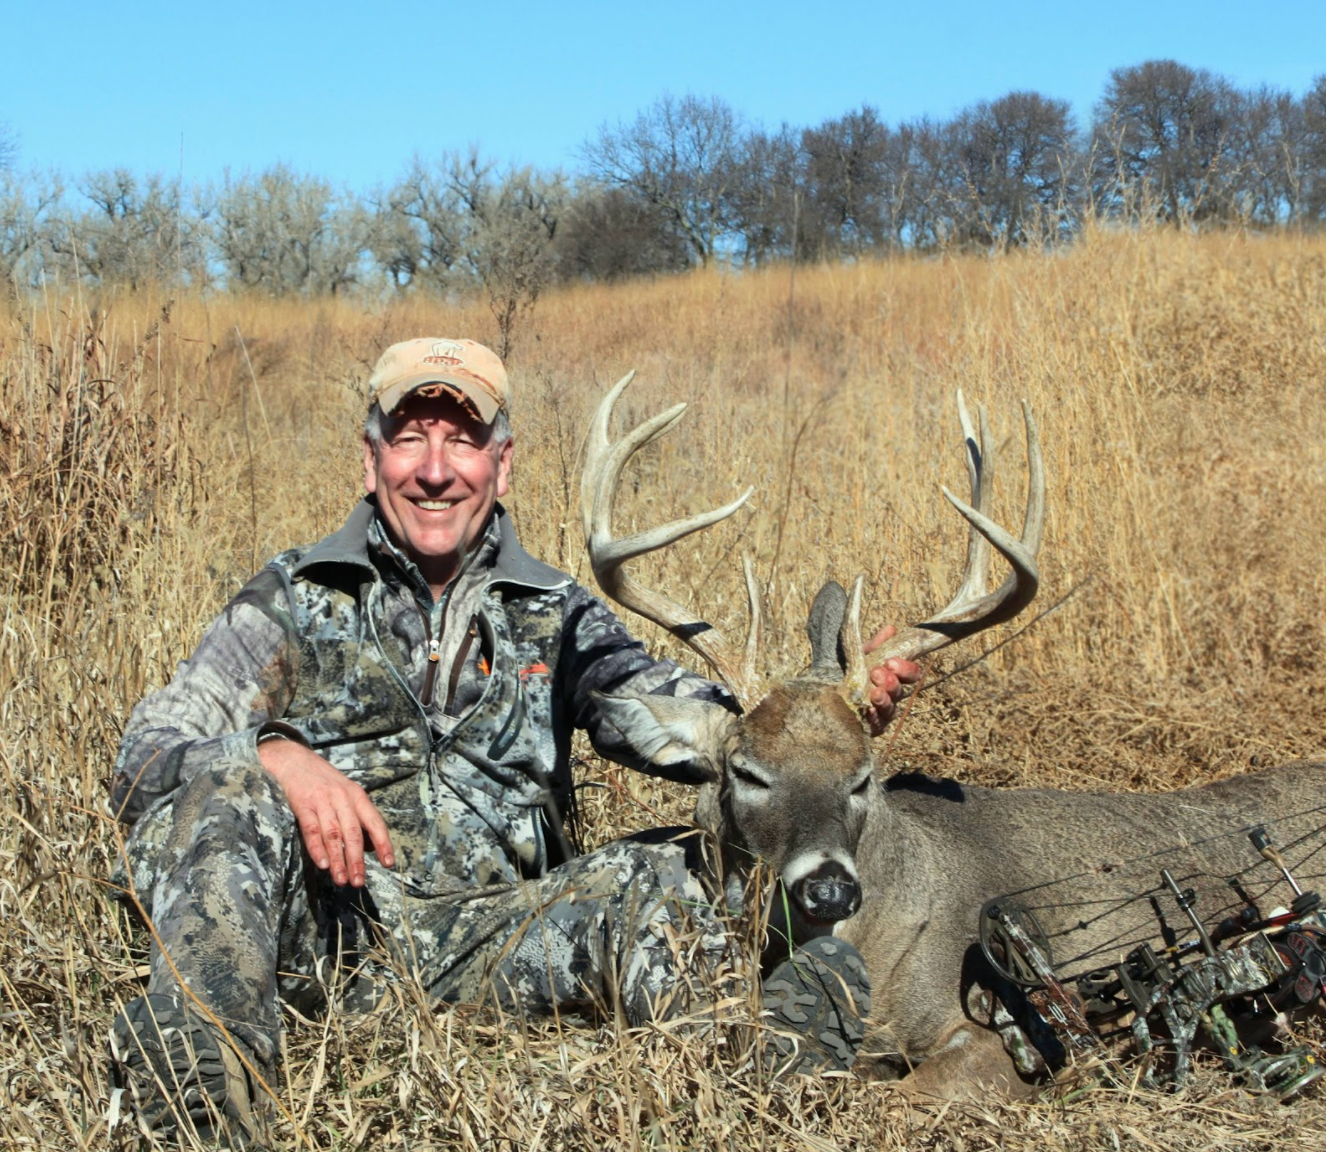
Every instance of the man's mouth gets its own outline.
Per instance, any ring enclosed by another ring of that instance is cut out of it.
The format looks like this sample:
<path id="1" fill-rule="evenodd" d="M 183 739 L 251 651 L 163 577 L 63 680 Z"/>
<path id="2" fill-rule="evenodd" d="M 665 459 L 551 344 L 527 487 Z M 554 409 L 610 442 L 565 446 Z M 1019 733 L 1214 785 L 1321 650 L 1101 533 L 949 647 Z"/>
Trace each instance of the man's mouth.
<path id="1" fill-rule="evenodd" d="M 455 505 L 456 501 L 452 500 L 441 500 L 419 499 L 414 501 L 415 505 L 424 511 L 445 511 L 451 508 Z"/>

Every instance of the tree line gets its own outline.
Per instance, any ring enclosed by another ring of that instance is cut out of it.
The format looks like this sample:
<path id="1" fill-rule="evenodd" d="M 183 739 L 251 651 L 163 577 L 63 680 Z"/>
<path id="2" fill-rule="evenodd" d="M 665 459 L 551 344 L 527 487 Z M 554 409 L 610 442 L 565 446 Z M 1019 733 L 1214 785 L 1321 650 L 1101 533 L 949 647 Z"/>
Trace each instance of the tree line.
<path id="1" fill-rule="evenodd" d="M 1319 225 L 1326 217 L 1326 74 L 1301 96 L 1266 86 L 1242 90 L 1219 75 L 1166 59 L 1113 70 L 1087 125 L 1078 126 L 1067 102 L 1026 90 L 977 103 L 945 121 L 924 117 L 890 126 L 869 104 L 812 127 L 754 125 L 717 97 L 663 96 L 631 119 L 604 125 L 582 145 L 575 173 L 498 166 L 475 151 L 414 160 L 398 181 L 361 197 L 282 165 L 197 187 L 122 170 L 89 173 L 73 180 L 17 174 L 15 140 L 0 133 L 0 277 L 22 287 L 54 275 L 101 284 L 206 283 L 273 294 L 327 294 L 358 287 L 485 292 L 512 326 L 548 283 L 571 279 L 610 280 L 727 260 L 751 266 L 774 260 L 835 260 L 900 250 L 1005 249 L 1071 238 L 1087 218 L 1269 228 Z"/>

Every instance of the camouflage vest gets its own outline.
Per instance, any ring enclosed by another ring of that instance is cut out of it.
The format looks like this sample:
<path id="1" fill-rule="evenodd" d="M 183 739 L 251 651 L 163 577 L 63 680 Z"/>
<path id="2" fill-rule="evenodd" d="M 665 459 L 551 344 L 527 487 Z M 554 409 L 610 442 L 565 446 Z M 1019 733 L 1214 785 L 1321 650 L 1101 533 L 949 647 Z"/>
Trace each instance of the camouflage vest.
<path id="1" fill-rule="evenodd" d="M 476 617 L 490 671 L 480 700 L 443 736 L 435 740 L 422 704 L 408 688 L 406 652 L 383 618 L 381 579 L 371 565 L 327 563 L 313 554 L 286 553 L 271 563 L 286 581 L 299 652 L 296 692 L 282 719 L 336 767 L 369 791 L 387 822 L 397 854 L 397 869 L 389 874 L 370 859 L 371 883 L 404 884 L 407 894 L 429 896 L 544 874 L 560 853 L 549 859 L 545 806 L 564 812 L 570 791 L 569 725 L 554 722 L 555 689 L 565 601 L 570 579 L 520 554 L 532 579 L 512 578 L 499 568 L 482 592 Z"/>

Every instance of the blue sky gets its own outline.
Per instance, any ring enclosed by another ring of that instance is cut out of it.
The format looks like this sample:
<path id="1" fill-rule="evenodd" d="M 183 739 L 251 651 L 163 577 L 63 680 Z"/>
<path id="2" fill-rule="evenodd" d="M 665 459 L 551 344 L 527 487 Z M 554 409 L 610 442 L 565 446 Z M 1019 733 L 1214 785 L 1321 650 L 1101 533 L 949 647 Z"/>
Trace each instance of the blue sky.
<path id="1" fill-rule="evenodd" d="M 665 92 L 720 96 L 752 122 L 810 125 L 870 102 L 890 124 L 925 113 L 942 118 L 977 100 L 1025 87 L 1068 100 L 1085 121 L 1112 68 L 1164 56 L 1221 73 L 1243 86 L 1268 82 L 1300 94 L 1326 69 L 1326 5 L 1320 0 L 1074 3 L 787 2 L 733 3 L 671 0 L 665 3 L 398 2 L 136 3 L 0 0 L 5 62 L 0 72 L 0 118 L 19 139 L 19 169 L 54 169 L 69 175 L 115 166 L 202 182 L 280 162 L 363 192 L 398 175 L 416 152 L 426 157 L 474 143 L 497 160 L 574 169 L 579 144 L 603 122 L 627 119 Z"/>

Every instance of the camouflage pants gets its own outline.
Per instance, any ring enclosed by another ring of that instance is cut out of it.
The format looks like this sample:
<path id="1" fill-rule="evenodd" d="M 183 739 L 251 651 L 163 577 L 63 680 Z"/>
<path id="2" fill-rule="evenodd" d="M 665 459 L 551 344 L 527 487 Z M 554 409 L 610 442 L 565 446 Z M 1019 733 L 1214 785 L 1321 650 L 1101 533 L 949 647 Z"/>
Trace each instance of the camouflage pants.
<path id="1" fill-rule="evenodd" d="M 535 881 L 414 898 L 382 868 L 373 868 L 364 890 L 335 886 L 306 860 L 294 819 L 279 785 L 261 769 L 229 765 L 198 776 L 136 826 L 126 849 L 136 897 L 153 928 L 149 992 L 173 992 L 183 983 L 268 1067 L 274 1066 L 279 1044 L 279 998 L 308 1014 L 321 1013 L 333 996 L 351 1010 L 374 1003 L 376 981 L 404 972 L 435 997 L 450 1002 L 494 1002 L 508 1012 L 539 1014 L 590 1009 L 621 1010 L 632 1023 L 692 1010 L 704 1003 L 714 982 L 731 976 L 730 941 L 699 880 L 695 837 L 671 840 L 665 832 L 616 842 L 563 865 Z"/>

